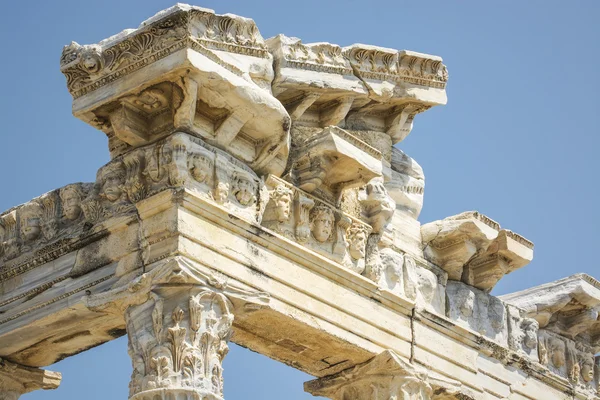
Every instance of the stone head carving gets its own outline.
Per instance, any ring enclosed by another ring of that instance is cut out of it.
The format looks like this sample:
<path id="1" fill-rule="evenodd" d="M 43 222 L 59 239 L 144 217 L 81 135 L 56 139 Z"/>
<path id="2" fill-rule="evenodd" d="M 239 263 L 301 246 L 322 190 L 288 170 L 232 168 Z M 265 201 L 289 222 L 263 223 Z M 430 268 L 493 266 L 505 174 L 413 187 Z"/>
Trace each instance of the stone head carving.
<path id="1" fill-rule="evenodd" d="M 148 149 L 145 157 L 146 163 L 144 174 L 146 176 L 153 182 L 158 182 L 162 177 L 162 164 L 159 156 L 162 146 L 156 146 Z"/>
<path id="2" fill-rule="evenodd" d="M 77 185 L 68 185 L 60 190 L 60 197 L 62 206 L 63 214 L 65 218 L 72 221 L 77 219 L 81 216 L 82 212 L 81 203 L 85 196 L 83 190 Z"/>
<path id="3" fill-rule="evenodd" d="M 332 210 L 327 207 L 318 205 L 314 207 L 311 211 L 310 218 L 310 227 L 313 235 L 316 240 L 322 243 L 328 241 L 331 237 L 333 233 L 334 229 L 335 218 Z"/>
<path id="4" fill-rule="evenodd" d="M 594 358 L 592 354 L 584 354 L 581 361 L 581 375 L 585 383 L 588 383 L 594 380 Z"/>
<path id="5" fill-rule="evenodd" d="M 92 45 L 81 46 L 80 59 L 80 65 L 82 69 L 91 74 L 98 73 L 103 67 L 103 59 L 100 47 Z"/>
<path id="6" fill-rule="evenodd" d="M 528 348 L 532 350 L 536 348 L 538 344 L 538 340 L 537 335 L 539 328 L 539 323 L 534 319 L 524 319 L 522 323 L 522 327 L 524 334 L 523 341 L 523 345 Z"/>
<path id="7" fill-rule="evenodd" d="M 289 220 L 291 214 L 292 194 L 293 196 L 292 190 L 287 187 L 283 185 L 279 185 L 269 194 L 275 206 L 275 210 L 278 222 L 284 222 Z"/>
<path id="8" fill-rule="evenodd" d="M 205 156 L 199 154 L 195 154 L 190 157 L 190 168 L 192 176 L 197 182 L 204 183 L 209 183 L 213 172 L 213 164 L 211 160 Z"/>
<path id="9" fill-rule="evenodd" d="M 125 175 L 121 163 L 113 163 L 115 164 L 110 164 L 103 169 L 100 175 L 100 196 L 111 202 L 115 202 L 123 197 L 123 186 Z"/>
<path id="10" fill-rule="evenodd" d="M 560 368 L 564 366 L 566 361 L 566 345 L 564 341 L 558 338 L 554 337 L 550 337 L 548 340 L 548 350 L 550 359 L 552 363 L 556 368 Z"/>
<path id="11" fill-rule="evenodd" d="M 257 185 L 255 181 L 251 178 L 243 174 L 237 174 L 233 180 L 233 193 L 237 200 L 241 205 L 246 206 L 256 203 L 256 197 Z"/>
<path id="12" fill-rule="evenodd" d="M 475 293 L 467 288 L 463 286 L 456 294 L 457 298 L 456 299 L 458 305 L 463 316 L 467 317 L 471 317 L 473 315 L 475 302 Z"/>
<path id="13" fill-rule="evenodd" d="M 364 258 L 365 256 L 367 239 L 368 235 L 366 229 L 362 226 L 355 224 L 350 226 L 347 232 L 347 237 L 349 245 L 348 249 L 351 257 L 356 260 Z"/>
<path id="14" fill-rule="evenodd" d="M 41 230 L 41 222 L 43 211 L 40 205 L 35 202 L 30 202 L 21 208 L 20 223 L 20 230 L 23 241 L 28 242 L 34 240 L 40 236 Z"/>
<path id="15" fill-rule="evenodd" d="M 364 191 L 359 197 L 373 230 L 374 233 L 380 233 L 382 230 L 391 218 L 396 208 L 396 203 L 389 195 L 383 183 L 383 178 L 374 178 L 365 186 Z"/>
<path id="16" fill-rule="evenodd" d="M 498 299 L 494 297 L 490 297 L 490 303 L 488 307 L 488 315 L 491 324 L 494 330 L 499 331 L 504 326 L 505 316 L 506 310 L 504 304 Z"/>

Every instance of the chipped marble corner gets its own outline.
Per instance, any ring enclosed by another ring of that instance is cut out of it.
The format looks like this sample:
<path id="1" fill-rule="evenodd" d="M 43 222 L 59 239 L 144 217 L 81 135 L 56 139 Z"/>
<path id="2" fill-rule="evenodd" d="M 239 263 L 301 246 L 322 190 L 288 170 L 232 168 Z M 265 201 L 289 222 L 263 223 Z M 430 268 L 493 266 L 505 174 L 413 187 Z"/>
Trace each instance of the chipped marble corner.
<path id="1" fill-rule="evenodd" d="M 269 200 L 266 206 L 262 222 L 263 226 L 338 263 L 361 275 L 365 267 L 365 256 L 368 237 L 371 231 L 371 227 L 360 220 L 344 213 L 338 209 L 316 197 L 297 188 L 285 181 L 271 175 L 267 177 L 266 182 L 269 192 Z"/>
<path id="2" fill-rule="evenodd" d="M 61 373 L 20 365 L 9 361 L 5 359 L 0 359 L 0 398 L 6 400 L 16 400 L 22 395 L 37 390 L 52 390 L 59 387 L 62 378 Z"/>
<path id="3" fill-rule="evenodd" d="M 74 98 L 73 103 L 74 115 L 106 133 L 110 140 L 111 155 L 115 157 L 163 138 L 177 131 L 189 132 L 244 161 L 260 174 L 272 173 L 279 176 L 285 168 L 289 149 L 290 118 L 284 107 L 271 93 L 271 82 L 273 78 L 272 58 L 253 20 L 229 14 L 219 15 L 210 10 L 184 5 L 177 5 L 142 24 L 138 29 L 125 31 L 97 44 L 81 46 L 74 42 L 64 48 L 61 60 L 61 70 L 67 79 L 67 86 Z"/>
<path id="4" fill-rule="evenodd" d="M 533 259 L 533 243 L 509 230 L 501 229 L 500 225 L 486 216 L 475 211 L 471 211 L 426 224 L 421 227 L 424 254 L 427 259 L 442 268 L 448 273 L 449 279 L 463 282 L 489 293 L 503 276 L 527 265 Z"/>
<path id="5" fill-rule="evenodd" d="M 273 83 L 273 93 L 289 112 L 294 125 L 323 127 L 335 125 L 354 131 L 385 133 L 394 144 L 404 139 L 411 132 L 415 115 L 437 105 L 446 104 L 446 92 L 447 70 L 439 57 L 418 53 L 357 44 L 343 48 L 337 45 L 328 43 L 304 43 L 299 39 L 279 35 L 267 40 L 267 45 L 274 58 L 275 79 Z"/>
<path id="6" fill-rule="evenodd" d="M 455 281 L 448 281 L 446 289 L 447 299 L 447 316 L 458 324 L 470 329 L 475 332 L 480 334 L 503 346 L 508 346 L 508 329 L 507 310 L 503 301 L 498 298 L 464 283 Z"/>

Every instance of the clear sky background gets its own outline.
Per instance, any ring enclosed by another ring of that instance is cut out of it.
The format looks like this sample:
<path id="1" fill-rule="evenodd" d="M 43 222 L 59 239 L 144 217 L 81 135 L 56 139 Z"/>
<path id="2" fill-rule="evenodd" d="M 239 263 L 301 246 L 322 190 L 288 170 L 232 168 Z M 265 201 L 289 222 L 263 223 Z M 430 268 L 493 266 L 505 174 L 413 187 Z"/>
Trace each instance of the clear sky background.
<path id="1" fill-rule="evenodd" d="M 469 210 L 478 210 L 535 242 L 535 259 L 530 265 L 502 279 L 493 293 L 509 293 L 583 271 L 600 279 L 600 265 L 596 253 L 600 239 L 599 182 L 600 40 L 600 1 L 512 1 L 508 2 L 452 1 L 328 1 L 206 0 L 196 5 L 253 18 L 265 38 L 281 33 L 302 38 L 305 43 L 327 41 L 345 46 L 357 42 L 401 49 L 408 49 L 442 56 L 449 70 L 448 104 L 417 116 L 414 129 L 400 147 L 423 166 L 426 177 L 425 204 L 420 220 L 424 223 Z M 0 104 L 2 120 L 0 150 L 0 210 L 5 210 L 55 188 L 77 181 L 94 181 L 96 170 L 109 160 L 105 135 L 71 116 L 71 99 L 58 66 L 62 46 L 73 40 L 82 44 L 95 43 L 126 28 L 136 27 L 143 20 L 174 3 L 162 0 L 42 1 L 1 1 L 3 20 L 0 26 L 2 93 Z M 126 399 L 131 368 L 124 337 L 49 367 L 64 374 L 59 390 L 24 395 L 23 400 Z M 301 386 L 307 375 L 234 345 L 225 362 L 225 395 L 228 400 L 257 399 L 308 399 Z"/>

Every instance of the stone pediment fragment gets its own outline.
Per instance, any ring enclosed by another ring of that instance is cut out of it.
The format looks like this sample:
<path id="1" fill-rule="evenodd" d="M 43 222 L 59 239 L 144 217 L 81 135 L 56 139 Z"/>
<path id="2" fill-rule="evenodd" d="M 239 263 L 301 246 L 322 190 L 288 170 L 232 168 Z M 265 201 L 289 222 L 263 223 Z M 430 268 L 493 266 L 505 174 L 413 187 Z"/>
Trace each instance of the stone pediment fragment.
<path id="1" fill-rule="evenodd" d="M 284 107 L 272 96 L 270 85 L 273 77 L 272 58 L 253 20 L 233 15 L 217 15 L 211 10 L 184 5 L 177 5 L 142 23 L 138 29 L 125 31 L 95 45 L 80 46 L 76 42 L 64 48 L 61 60 L 61 70 L 67 79 L 67 86 L 74 98 L 73 109 L 75 116 L 105 132 L 110 140 L 111 155 L 118 155 L 131 148 L 147 144 L 178 130 L 190 133 L 219 148 L 226 150 L 261 173 L 281 174 L 285 167 L 289 145 L 289 117 Z"/>
<path id="2" fill-rule="evenodd" d="M 343 48 L 337 45 L 328 43 L 315 43 L 303 44 L 300 39 L 279 35 L 266 41 L 275 61 L 275 79 L 273 83 L 274 94 L 286 107 L 294 123 L 307 126 L 318 126 L 337 125 L 352 130 L 386 132 L 391 138 L 393 143 L 398 143 L 410 133 L 415 115 L 437 105 L 446 103 L 445 89 L 447 78 L 447 70 L 439 57 L 408 51 L 401 51 L 373 46 L 358 44 Z"/>
<path id="3" fill-rule="evenodd" d="M 381 176 L 383 167 L 380 152 L 348 132 L 336 126 L 330 126 L 315 132 L 301 144 L 297 146 L 295 152 L 292 156 L 293 162 L 291 175 L 297 186 L 303 190 L 316 195 L 334 204 L 338 204 L 342 190 L 362 186 L 368 183 L 371 179 Z"/>
<path id="4" fill-rule="evenodd" d="M 540 327 L 563 336 L 583 342 L 594 347 L 596 351 L 600 351 L 600 282 L 584 274 L 578 274 L 570 277 L 522 291 L 502 296 L 503 300 L 524 310 L 527 316 L 538 321 Z"/>
<path id="5" fill-rule="evenodd" d="M 448 273 L 449 279 L 460 281 L 489 292 L 503 276 L 528 264 L 533 259 L 533 243 L 509 230 L 502 229 L 498 223 L 477 212 L 466 212 L 458 215 L 426 224 L 421 227 L 425 256 L 432 262 L 438 265 Z"/>

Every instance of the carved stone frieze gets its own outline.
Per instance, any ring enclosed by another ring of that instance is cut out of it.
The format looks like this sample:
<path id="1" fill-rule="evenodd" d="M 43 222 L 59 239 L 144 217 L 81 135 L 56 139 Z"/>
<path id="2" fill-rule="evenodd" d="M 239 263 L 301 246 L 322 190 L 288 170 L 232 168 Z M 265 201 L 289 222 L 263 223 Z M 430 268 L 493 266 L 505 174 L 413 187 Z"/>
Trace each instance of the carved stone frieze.
<path id="1" fill-rule="evenodd" d="M 289 183 L 273 176 L 269 176 L 266 183 L 270 193 L 269 200 L 262 219 L 262 225 L 331 259 L 342 264 L 349 269 L 359 274 L 364 272 L 367 241 L 372 228 L 367 224 L 358 219 L 346 214 L 327 203 L 295 187 Z"/>
<path id="2" fill-rule="evenodd" d="M 268 173 L 280 175 L 285 168 L 289 149 L 290 118 L 284 107 L 271 93 L 271 83 L 273 79 L 272 58 L 253 20 L 233 15 L 217 15 L 212 10 L 179 4 L 142 23 L 138 29 L 126 31 L 94 45 L 81 46 L 74 42 L 64 48 L 61 60 L 61 70 L 67 79 L 67 86 L 74 98 L 74 114 L 80 119 L 105 132 L 110 139 L 111 155 L 115 157 L 140 146 L 148 144 L 179 130 L 190 133 L 233 155 L 261 174 Z"/>
<path id="3" fill-rule="evenodd" d="M 586 274 L 577 274 L 570 277 L 522 291 L 501 296 L 503 300 L 522 309 L 527 317 L 535 319 L 544 330 L 554 332 L 563 336 L 593 347 L 595 352 L 600 351 L 600 283 Z"/>
<path id="4" fill-rule="evenodd" d="M 0 215 L 0 265 L 2 276 L 8 276 L 19 270 L 24 270 L 47 259 L 84 246 L 88 240 L 111 228 L 112 222 L 124 217 L 138 218 L 135 203 L 164 190 L 184 187 L 205 200 L 216 203 L 238 217 L 254 222 L 260 222 L 268 199 L 268 192 L 262 180 L 243 162 L 189 134 L 177 133 L 153 144 L 135 149 L 113 160 L 98 170 L 95 184 L 72 184 L 44 195 Z"/>
<path id="5" fill-rule="evenodd" d="M 477 288 L 489 292 L 503 276 L 528 264 L 533 259 L 533 243 L 509 230 L 501 229 L 498 223 L 477 212 L 467 212 L 423 225 L 421 229 L 424 255 L 432 262 L 444 269 L 448 274 L 449 279 L 464 282 Z"/>
<path id="6" fill-rule="evenodd" d="M 449 281 L 446 288 L 447 298 L 447 316 L 458 324 L 466 327 L 504 346 L 508 346 L 508 333 L 507 310 L 505 304 L 498 298 L 461 282 L 453 281 Z"/>

